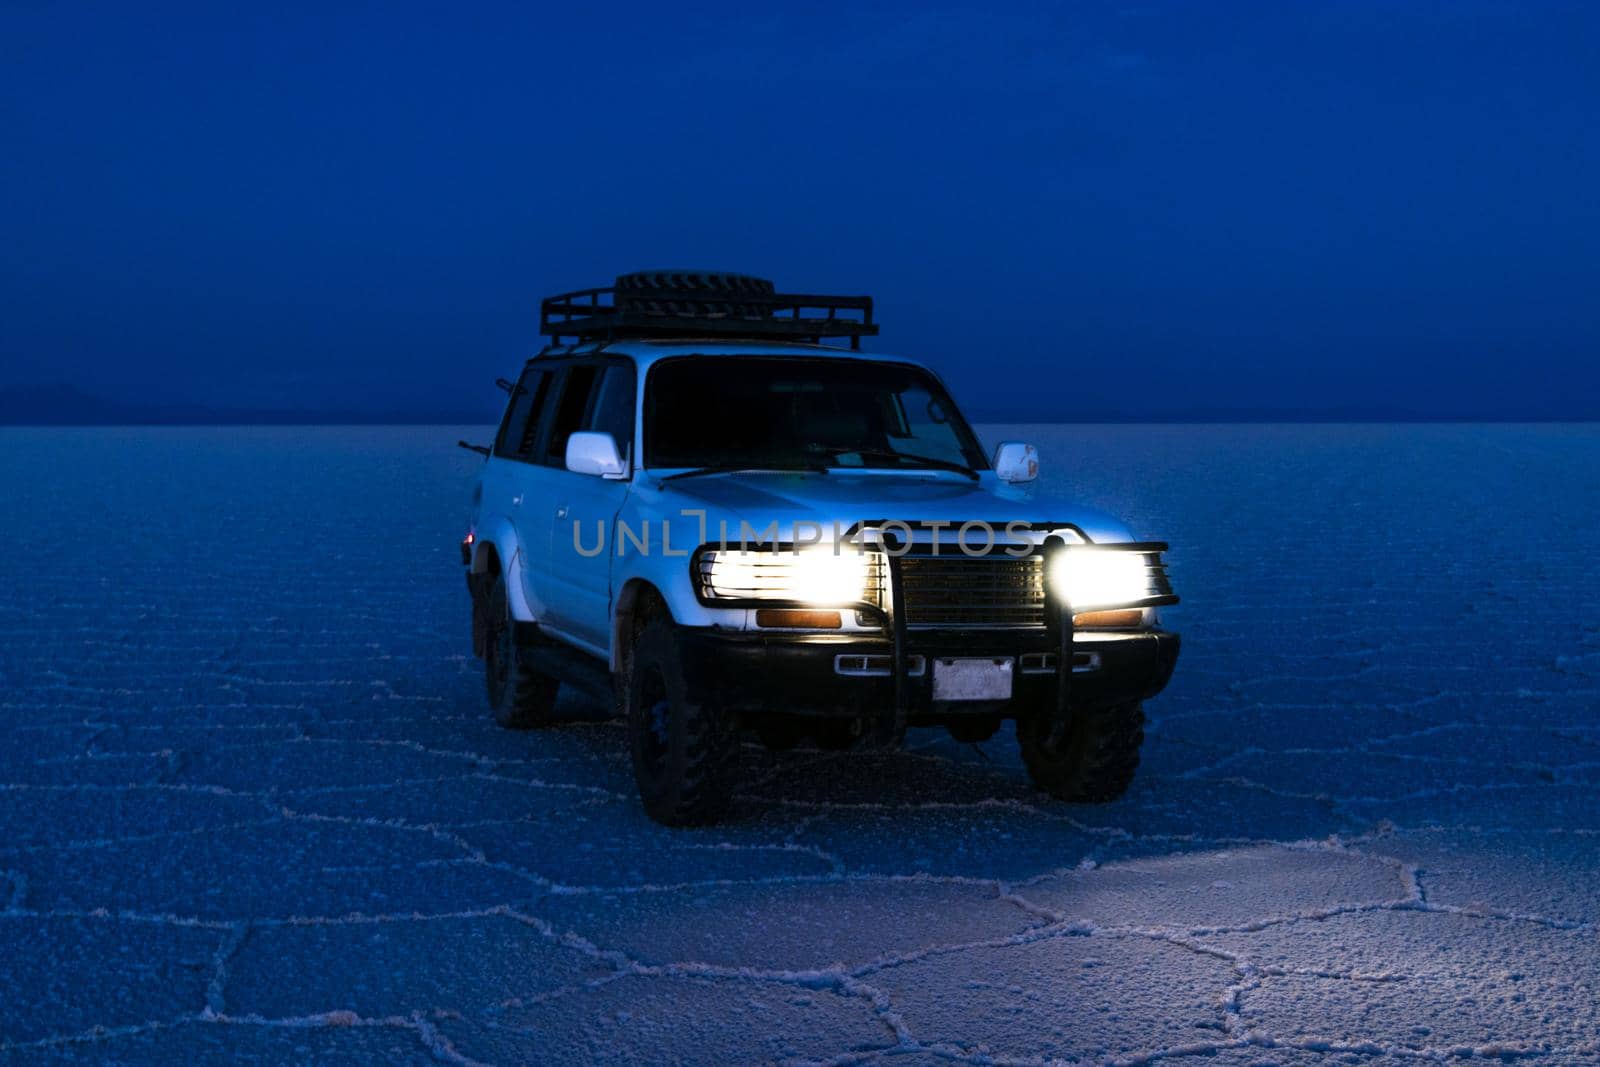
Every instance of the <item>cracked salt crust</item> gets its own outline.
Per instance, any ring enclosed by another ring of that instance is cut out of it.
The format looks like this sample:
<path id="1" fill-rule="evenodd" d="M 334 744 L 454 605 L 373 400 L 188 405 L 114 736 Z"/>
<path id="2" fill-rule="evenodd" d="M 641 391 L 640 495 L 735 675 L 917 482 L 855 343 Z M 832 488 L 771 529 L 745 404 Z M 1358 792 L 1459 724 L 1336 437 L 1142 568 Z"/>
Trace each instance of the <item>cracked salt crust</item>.
<path id="1" fill-rule="evenodd" d="M 1099 427 L 1029 431 L 1056 457 L 1045 476 L 1171 540 L 1186 648 L 1173 687 L 1152 705 L 1143 772 L 1125 799 L 1102 808 L 1061 806 L 1028 790 L 1008 734 L 975 750 L 928 731 L 892 755 L 748 754 L 749 778 L 732 824 L 702 832 L 663 831 L 637 811 L 619 727 L 588 703 L 565 701 L 566 726 L 535 734 L 504 733 L 487 721 L 451 553 L 469 461 L 434 430 L 71 431 L 0 430 L 0 537 L 20 545 L 85 493 L 101 502 L 84 545 L 64 544 L 49 567 L 14 552 L 0 566 L 0 1063 L 387 1062 L 1183 1063 L 1308 1065 L 1486 1058 L 1566 1063 L 1599 1057 L 1600 629 L 1550 590 L 1594 587 L 1595 494 L 1561 493 L 1600 466 L 1600 432 L 1584 427 Z M 378 562 L 312 548 L 337 543 L 353 499 L 387 533 Z"/>

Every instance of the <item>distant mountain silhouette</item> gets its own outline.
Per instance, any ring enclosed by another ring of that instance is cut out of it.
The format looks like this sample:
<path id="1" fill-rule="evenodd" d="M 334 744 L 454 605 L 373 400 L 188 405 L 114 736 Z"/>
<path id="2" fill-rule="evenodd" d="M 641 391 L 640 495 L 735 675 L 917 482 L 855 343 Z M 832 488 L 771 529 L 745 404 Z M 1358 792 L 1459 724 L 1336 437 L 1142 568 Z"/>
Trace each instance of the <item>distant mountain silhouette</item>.
<path id="1" fill-rule="evenodd" d="M 495 421 L 498 411 L 431 411 L 340 408 L 273 409 L 263 408 L 226 408 L 187 404 L 117 404 L 70 385 L 0 387 L 0 425 L 66 426 L 71 425 L 227 425 L 426 424 L 483 424 Z"/>
<path id="2" fill-rule="evenodd" d="M 1379 405 L 1331 405 L 1327 407 L 1264 406 L 1255 408 L 1216 406 L 1129 408 L 1071 408 L 1057 405 L 1044 410 L 1021 408 L 1002 411 L 992 408 L 963 409 L 973 423 L 1042 424 L 1077 423 L 1135 424 L 1394 423 L 1472 423 L 1593 422 L 1600 411 L 1591 404 L 1578 403 L 1569 411 L 1538 410 L 1444 409 L 1429 410 Z"/>

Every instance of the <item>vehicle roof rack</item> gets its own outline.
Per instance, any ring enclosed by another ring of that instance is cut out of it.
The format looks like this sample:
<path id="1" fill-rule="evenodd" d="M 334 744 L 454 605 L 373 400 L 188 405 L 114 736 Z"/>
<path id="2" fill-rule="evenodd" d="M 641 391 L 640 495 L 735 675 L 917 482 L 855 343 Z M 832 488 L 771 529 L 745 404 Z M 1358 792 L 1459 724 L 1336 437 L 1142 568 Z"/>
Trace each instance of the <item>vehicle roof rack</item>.
<path id="1" fill-rule="evenodd" d="M 545 298 L 541 304 L 540 332 L 558 346 L 567 337 L 576 341 L 677 338 L 758 339 L 821 343 L 824 338 L 849 338 L 851 349 L 859 349 L 861 337 L 877 335 L 872 297 L 777 293 L 772 281 L 749 275 L 715 271 L 653 270 L 619 275 L 613 286 L 579 290 Z"/>

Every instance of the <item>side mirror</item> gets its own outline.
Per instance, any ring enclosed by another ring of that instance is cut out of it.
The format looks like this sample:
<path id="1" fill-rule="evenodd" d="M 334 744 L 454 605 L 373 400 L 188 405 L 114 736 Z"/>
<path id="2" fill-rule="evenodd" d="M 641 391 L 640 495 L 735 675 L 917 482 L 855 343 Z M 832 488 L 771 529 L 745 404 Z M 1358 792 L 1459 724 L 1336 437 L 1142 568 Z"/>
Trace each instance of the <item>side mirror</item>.
<path id="1" fill-rule="evenodd" d="M 992 464 L 998 477 L 1003 481 L 1009 483 L 1024 483 L 1033 481 L 1037 478 L 1039 467 L 1038 453 L 1034 445 L 1021 442 L 1009 441 L 1000 443 L 996 449 Z"/>
<path id="2" fill-rule="evenodd" d="M 627 474 L 627 465 L 619 453 L 615 440 L 610 433 L 580 431 L 572 433 L 568 439 L 565 458 L 566 466 L 569 471 L 611 479 L 625 478 Z"/>

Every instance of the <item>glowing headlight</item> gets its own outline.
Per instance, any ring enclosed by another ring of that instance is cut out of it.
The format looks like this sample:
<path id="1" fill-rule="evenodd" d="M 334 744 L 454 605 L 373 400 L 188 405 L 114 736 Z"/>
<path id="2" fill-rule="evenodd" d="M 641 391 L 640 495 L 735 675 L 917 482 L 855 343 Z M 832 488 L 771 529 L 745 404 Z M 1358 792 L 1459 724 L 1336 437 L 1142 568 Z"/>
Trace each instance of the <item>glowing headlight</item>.
<path id="1" fill-rule="evenodd" d="M 734 549 L 701 552 L 697 575 L 703 595 L 718 599 L 762 599 L 791 600 L 816 605 L 847 605 L 867 599 L 871 560 L 848 546 L 836 553 L 830 545 L 799 550 L 743 551 Z"/>
<path id="2" fill-rule="evenodd" d="M 1139 552 L 1098 549 L 1092 546 L 1075 546 L 1055 553 L 1051 563 L 1049 579 L 1056 594 L 1065 598 L 1074 610 L 1109 607 L 1134 603 L 1151 596 L 1150 572 L 1144 554 Z"/>

